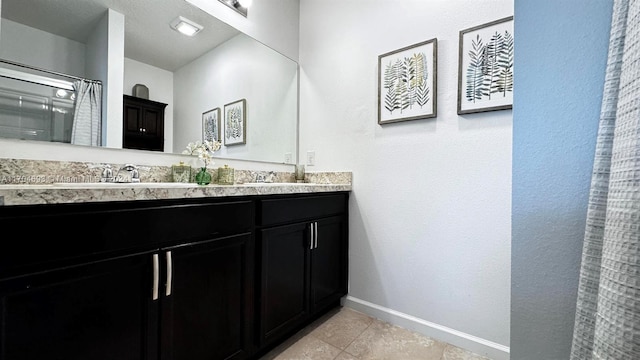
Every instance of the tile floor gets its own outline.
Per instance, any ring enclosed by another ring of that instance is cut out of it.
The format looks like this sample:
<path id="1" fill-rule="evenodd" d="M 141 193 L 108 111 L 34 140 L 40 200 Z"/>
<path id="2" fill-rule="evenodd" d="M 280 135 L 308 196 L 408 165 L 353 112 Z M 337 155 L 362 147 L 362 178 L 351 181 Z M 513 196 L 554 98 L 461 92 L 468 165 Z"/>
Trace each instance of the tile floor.
<path id="1" fill-rule="evenodd" d="M 341 307 L 330 312 L 305 328 L 283 343 L 258 360 L 490 360 L 490 359 L 390 324 L 374 318 L 346 307 Z"/>

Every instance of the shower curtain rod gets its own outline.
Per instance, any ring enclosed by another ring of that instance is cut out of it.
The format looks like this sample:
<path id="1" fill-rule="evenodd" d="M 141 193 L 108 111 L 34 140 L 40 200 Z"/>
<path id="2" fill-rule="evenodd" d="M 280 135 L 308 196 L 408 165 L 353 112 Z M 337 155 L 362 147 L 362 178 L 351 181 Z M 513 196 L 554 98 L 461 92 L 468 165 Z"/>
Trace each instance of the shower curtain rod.
<path id="1" fill-rule="evenodd" d="M 72 91 L 76 90 L 75 89 L 73 82 L 67 80 L 63 80 L 51 78 L 46 76 L 33 74 L 8 68 L 0 67 L 0 77 L 2 77 L 17 80 L 41 85 Z"/>
<path id="2" fill-rule="evenodd" d="M 3 63 L 16 66 L 25 68 L 42 72 L 54 75 L 65 77 L 71 79 L 78 80 L 82 80 L 90 82 L 102 84 L 101 80 L 93 80 L 66 74 L 49 70 L 44 69 L 31 66 L 11 61 L 3 59 L 0 59 L 0 62 Z"/>

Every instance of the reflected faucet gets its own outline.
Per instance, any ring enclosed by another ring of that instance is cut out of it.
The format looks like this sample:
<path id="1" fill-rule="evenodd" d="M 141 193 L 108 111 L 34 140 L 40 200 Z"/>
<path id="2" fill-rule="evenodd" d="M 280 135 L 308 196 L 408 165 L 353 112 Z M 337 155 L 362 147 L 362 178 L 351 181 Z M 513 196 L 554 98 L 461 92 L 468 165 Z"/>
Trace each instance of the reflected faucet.
<path id="1" fill-rule="evenodd" d="M 110 165 L 106 164 L 103 169 L 102 174 L 101 172 L 101 177 L 100 181 L 103 182 L 113 182 L 114 179 L 111 167 Z"/>
<path id="2" fill-rule="evenodd" d="M 115 182 L 120 183 L 140 183 L 138 167 L 132 164 L 125 164 L 119 169 L 115 177 Z M 120 174 L 124 172 L 124 174 Z"/>

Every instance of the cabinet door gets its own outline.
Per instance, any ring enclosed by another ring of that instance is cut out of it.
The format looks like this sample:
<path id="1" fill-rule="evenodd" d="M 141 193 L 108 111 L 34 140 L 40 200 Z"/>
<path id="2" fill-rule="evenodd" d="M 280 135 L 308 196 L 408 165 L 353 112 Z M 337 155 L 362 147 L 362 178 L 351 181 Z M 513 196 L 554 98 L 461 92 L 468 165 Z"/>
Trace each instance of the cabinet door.
<path id="1" fill-rule="evenodd" d="M 161 296 L 161 360 L 203 360 L 242 359 L 247 358 L 252 350 L 251 331 L 253 326 L 252 317 L 253 250 L 250 233 L 189 245 L 169 248 L 160 253 L 166 260 L 166 284 Z M 166 258 L 170 253 L 170 259 Z"/>
<path id="2" fill-rule="evenodd" d="M 157 332 L 153 331 L 156 327 L 158 303 L 152 300 L 152 254 L 130 256 L 6 280 L 0 282 L 0 335 L 0 358 L 4 360 L 88 360 L 130 360 L 153 359 L 157 357 Z"/>
<path id="3" fill-rule="evenodd" d="M 163 151 L 164 147 L 164 115 L 167 104 L 157 102 L 133 97 L 127 95 L 123 95 L 124 102 L 123 131 L 123 148 Z"/>
<path id="4" fill-rule="evenodd" d="M 333 304 L 346 294 L 347 253 L 346 234 L 346 225 L 343 217 L 338 216 L 319 220 L 314 223 L 314 245 L 311 251 L 311 306 L 313 312 L 320 311 Z"/>
<path id="5" fill-rule="evenodd" d="M 156 108 L 146 108 L 143 110 L 142 127 L 144 136 L 152 136 L 154 137 L 163 136 L 164 108 L 160 109 Z"/>
<path id="6" fill-rule="evenodd" d="M 310 232 L 310 223 L 297 224 L 268 228 L 261 230 L 260 248 L 261 254 L 261 274 L 260 298 L 261 300 L 259 333 L 262 346 L 270 343 L 289 333 L 308 316 L 308 288 Z"/>
<path id="7" fill-rule="evenodd" d="M 124 109 L 124 130 L 125 134 L 130 134 L 139 135 L 142 131 L 142 122 L 143 110 L 140 106 L 136 106 L 129 104 L 125 102 Z"/>

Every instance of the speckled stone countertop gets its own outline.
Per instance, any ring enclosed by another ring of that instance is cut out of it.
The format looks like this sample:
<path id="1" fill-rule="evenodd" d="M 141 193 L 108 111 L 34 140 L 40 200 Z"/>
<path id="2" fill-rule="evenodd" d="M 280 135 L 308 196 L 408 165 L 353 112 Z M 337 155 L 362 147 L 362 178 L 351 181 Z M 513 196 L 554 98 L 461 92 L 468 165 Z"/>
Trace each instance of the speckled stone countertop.
<path id="1" fill-rule="evenodd" d="M 59 162 L 7 159 L 0 159 L 0 206 L 71 203 L 171 199 L 262 195 L 351 191 L 352 176 L 351 172 L 309 172 L 305 174 L 305 182 L 299 183 L 295 181 L 295 174 L 286 172 L 275 173 L 272 183 L 260 183 L 252 182 L 258 172 L 244 170 L 236 171 L 236 183 L 232 185 L 220 185 L 213 183 L 204 187 L 193 183 L 171 183 L 170 167 L 141 167 L 141 183 L 99 183 L 100 165 L 91 163 Z"/>
<path id="2" fill-rule="evenodd" d="M 137 184 L 119 184 L 112 186 L 108 184 L 104 187 L 95 186 L 91 184 L 84 187 L 78 184 L 71 184 L 67 186 L 60 184 L 30 185 L 0 185 L 0 204 L 5 206 L 16 205 L 50 204 L 65 203 L 142 200 L 192 198 L 239 196 L 283 194 L 332 192 L 337 191 L 351 191 L 351 184 L 280 183 L 221 185 L 211 185 L 201 186 L 194 184 L 184 184 L 184 186 L 177 186 L 172 183 L 141 183 Z"/>

